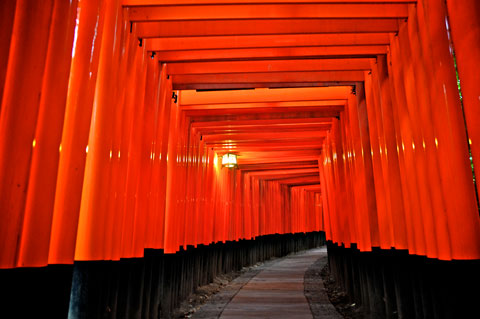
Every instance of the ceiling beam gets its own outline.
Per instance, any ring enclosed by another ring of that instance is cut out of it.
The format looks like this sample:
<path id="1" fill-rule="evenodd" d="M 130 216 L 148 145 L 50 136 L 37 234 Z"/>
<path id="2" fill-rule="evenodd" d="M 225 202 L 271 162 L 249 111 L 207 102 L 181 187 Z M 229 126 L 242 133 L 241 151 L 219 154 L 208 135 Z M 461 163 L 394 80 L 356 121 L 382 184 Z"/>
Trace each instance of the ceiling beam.
<path id="1" fill-rule="evenodd" d="M 302 3 L 288 4 L 280 4 L 276 3 L 268 4 L 243 4 L 202 4 L 180 5 L 164 5 L 138 6 L 130 8 L 128 17 L 130 21 L 138 22 L 149 21 L 177 21 L 239 19 L 245 20 L 256 19 L 288 19 L 341 18 L 345 19 L 364 18 L 408 18 L 408 6 L 404 4 L 378 3 L 373 5 L 365 3 L 335 4 L 336 3 L 306 4 Z"/>
<path id="2" fill-rule="evenodd" d="M 157 52 L 155 58 L 162 63 L 187 62 L 216 61 L 241 61 L 286 59 L 290 59 L 294 60 L 298 59 L 313 58 L 317 59 L 322 58 L 331 58 L 366 57 L 375 57 L 378 55 L 386 54 L 388 50 L 388 46 L 382 45 L 370 45 L 368 46 L 342 46 L 320 47 L 303 47 L 281 48 L 238 49 L 204 50 L 172 51 Z"/>
<path id="3" fill-rule="evenodd" d="M 155 38 L 149 39 L 146 46 L 148 51 L 167 51 L 190 50 L 223 49 L 258 48 L 279 47 L 300 47 L 323 46 L 343 46 L 347 45 L 351 46 L 362 45 L 389 45 L 389 33 L 346 33 L 344 34 L 307 34 L 265 35 L 237 36 L 188 37 L 170 38 Z"/>
<path id="4" fill-rule="evenodd" d="M 173 89 L 179 89 L 176 85 L 194 84 L 198 84 L 237 83 L 288 83 L 299 82 L 303 83 L 308 82 L 321 82 L 326 81 L 331 82 L 338 81 L 359 82 L 364 80 L 364 71 L 328 71 L 304 72 L 288 72 L 256 73 L 238 73 L 216 74 L 190 75 L 177 75 L 173 76 Z"/>
<path id="5" fill-rule="evenodd" d="M 185 105 L 180 106 L 181 110 L 209 110 L 232 109 L 248 109 L 253 111 L 251 112 L 255 112 L 254 110 L 258 108 L 298 108 L 300 112 L 302 108 L 320 107 L 324 108 L 327 107 L 331 107 L 336 109 L 338 107 L 342 107 L 346 104 L 346 100 L 320 100 L 318 101 L 290 101 L 280 102 L 276 101 L 270 102 L 246 103 L 217 103 L 207 104 Z M 300 100 L 301 95 L 297 96 Z"/>
<path id="6" fill-rule="evenodd" d="M 164 5 L 188 5 L 195 4 L 193 5 L 204 4 L 232 4 L 253 3 L 257 4 L 280 3 L 292 3 L 292 0 L 122 0 L 122 6 L 141 6 Z M 372 4 L 377 3 L 416 3 L 416 0 L 302 0 L 301 3 L 337 3 L 341 4 L 356 3 L 368 3 Z"/>
<path id="7" fill-rule="evenodd" d="M 244 89 L 267 88 L 297 88 L 320 87 L 343 86 L 351 86 L 356 84 L 358 82 L 348 81 L 334 81 L 330 82 L 302 82 L 262 83 L 229 83 L 207 84 L 198 83 L 188 84 L 176 84 L 174 88 L 176 90 L 227 90 Z"/>
<path id="8" fill-rule="evenodd" d="M 276 102 L 301 101 L 339 100 L 346 100 L 351 92 L 351 87 L 345 86 L 337 86 L 339 87 L 317 88 L 274 89 L 261 89 L 242 91 L 222 91 L 208 92 L 182 91 L 179 97 L 179 104 L 183 106 L 188 105 L 211 104 L 226 104 L 249 103 Z"/>
<path id="9" fill-rule="evenodd" d="M 213 20 L 197 21 L 193 20 L 179 21 L 169 21 L 139 22 L 135 23 L 135 30 L 138 37 L 145 38 L 214 36 L 229 36 L 287 34 L 307 34 L 330 33 L 380 33 L 397 32 L 399 29 L 399 22 L 395 19 L 384 19 L 380 18 L 370 19 L 366 18 L 356 19 L 324 19 L 314 18 L 312 19 L 282 19 L 268 20 L 264 19 L 246 20 Z"/>
<path id="10" fill-rule="evenodd" d="M 185 75 L 208 74 L 248 73 L 288 72 L 303 72 L 326 71 L 363 71 L 371 69 L 371 64 L 377 60 L 373 58 L 343 58 L 339 59 L 322 59 L 276 60 L 240 61 L 218 62 L 200 62 L 178 63 L 170 63 L 167 68 L 168 75 Z"/>

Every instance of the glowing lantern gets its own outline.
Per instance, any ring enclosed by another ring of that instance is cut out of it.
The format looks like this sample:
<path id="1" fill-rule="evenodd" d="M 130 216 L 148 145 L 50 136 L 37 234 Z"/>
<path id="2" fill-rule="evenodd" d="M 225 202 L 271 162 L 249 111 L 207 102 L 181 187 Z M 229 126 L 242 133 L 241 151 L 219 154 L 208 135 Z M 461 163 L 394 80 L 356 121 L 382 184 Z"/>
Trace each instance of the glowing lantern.
<path id="1" fill-rule="evenodd" d="M 237 167 L 237 156 L 234 154 L 230 154 L 226 153 L 228 154 L 223 155 L 222 160 L 222 166 L 230 168 Z"/>

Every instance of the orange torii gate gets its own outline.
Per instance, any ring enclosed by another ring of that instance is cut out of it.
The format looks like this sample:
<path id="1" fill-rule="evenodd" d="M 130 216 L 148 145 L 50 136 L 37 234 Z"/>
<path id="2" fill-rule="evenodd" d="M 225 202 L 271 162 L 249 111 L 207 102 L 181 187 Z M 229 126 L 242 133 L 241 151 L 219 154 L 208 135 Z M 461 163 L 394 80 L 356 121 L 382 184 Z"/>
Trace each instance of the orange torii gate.
<path id="1" fill-rule="evenodd" d="M 479 186 L 473 184 L 472 169 L 480 166 L 478 95 L 479 17 L 475 0 L 463 1 L 462 6 L 441 0 L 341 1 L 215 1 L 162 0 L 16 1 L 1 1 L 0 58 L 0 268 L 38 267 L 50 264 L 69 264 L 77 260 L 112 260 L 142 256 L 147 247 L 174 253 L 184 246 L 253 238 L 271 233 L 291 233 L 324 230 L 332 242 L 370 252 L 372 247 L 406 249 L 412 254 L 447 260 L 480 258 Z M 221 168 L 221 155 L 231 152 L 238 155 L 238 168 Z M 464 99 L 460 100 L 457 84 L 456 67 Z"/>

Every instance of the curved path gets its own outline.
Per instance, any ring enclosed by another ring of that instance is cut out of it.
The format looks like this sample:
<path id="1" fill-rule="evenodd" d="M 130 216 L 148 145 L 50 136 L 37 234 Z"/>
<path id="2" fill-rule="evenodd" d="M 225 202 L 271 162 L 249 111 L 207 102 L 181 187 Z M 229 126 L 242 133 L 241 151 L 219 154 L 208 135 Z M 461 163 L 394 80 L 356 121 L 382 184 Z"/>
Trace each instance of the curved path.
<path id="1" fill-rule="evenodd" d="M 315 291 L 306 291 L 304 283 L 305 272 L 316 262 L 322 259 L 325 264 L 327 260 L 325 248 L 318 248 L 280 258 L 267 262 L 261 266 L 251 269 L 236 279 L 194 314 L 193 318 L 219 318 L 223 319 L 246 318 L 320 318 L 336 319 L 341 318 L 329 301 L 319 275 L 315 286 Z M 306 297 L 305 292 L 310 299 L 315 301 L 310 305 Z"/>

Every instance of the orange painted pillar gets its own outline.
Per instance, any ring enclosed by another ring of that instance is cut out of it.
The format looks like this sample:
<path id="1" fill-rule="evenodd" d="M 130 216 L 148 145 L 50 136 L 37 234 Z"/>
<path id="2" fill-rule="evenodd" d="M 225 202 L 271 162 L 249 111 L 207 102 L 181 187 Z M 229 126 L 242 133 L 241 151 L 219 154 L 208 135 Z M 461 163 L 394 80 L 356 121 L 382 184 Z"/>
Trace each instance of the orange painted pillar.
<path id="1" fill-rule="evenodd" d="M 390 249 L 392 245 L 392 236 L 389 216 L 390 212 L 387 195 L 388 189 L 385 184 L 389 182 L 385 180 L 382 164 L 382 154 L 380 151 L 383 144 L 380 137 L 382 129 L 378 127 L 377 112 L 378 114 L 379 97 L 373 86 L 372 74 L 365 74 L 366 105 L 368 116 L 368 122 L 371 148 L 370 151 L 372 159 L 374 181 L 376 197 L 380 247 L 384 249 Z"/>
<path id="2" fill-rule="evenodd" d="M 121 38 L 121 27 L 116 25 L 121 14 L 118 1 L 108 1 L 105 8 L 105 15 L 95 92 L 88 143 L 88 152 L 86 160 L 85 170 L 75 252 L 75 260 L 103 260 L 107 252 L 104 238 L 112 235 L 104 233 L 107 226 L 108 201 L 105 200 L 104 191 L 110 188 L 110 154 L 113 129 L 111 115 L 116 107 L 114 89 L 114 82 L 118 73 L 118 53 L 119 47 L 114 47 L 114 41 L 116 37 Z"/>
<path id="3" fill-rule="evenodd" d="M 103 15 L 100 11 L 102 0 L 79 3 L 72 54 L 72 60 L 66 106 L 57 179 L 49 255 L 49 263 L 72 263 L 74 256 L 82 187 L 83 183 L 84 171 L 93 100 L 97 75 L 97 69 L 103 26 Z"/>
<path id="4" fill-rule="evenodd" d="M 178 219 L 176 215 L 177 211 L 177 185 L 176 181 L 178 168 L 177 157 L 178 156 L 177 139 L 179 136 L 178 132 L 180 123 L 180 112 L 177 104 L 174 104 L 172 99 L 168 96 L 166 97 L 167 105 L 171 107 L 169 132 L 168 139 L 167 167 L 166 178 L 166 197 L 165 220 L 164 249 L 165 253 L 175 253 L 179 247 L 177 229 L 178 231 Z"/>
<path id="5" fill-rule="evenodd" d="M 435 99 L 434 103 L 437 111 L 435 121 L 443 120 L 434 124 L 438 126 L 442 125 L 442 130 L 437 130 L 438 136 L 438 149 L 444 168 L 442 172 L 443 178 L 452 190 L 446 198 L 447 216 L 453 259 L 472 259 L 480 257 L 480 219 L 478 214 L 467 145 L 467 141 L 463 116 L 457 86 L 454 64 L 449 45 L 448 36 L 445 23 L 446 19 L 446 13 L 445 2 L 438 0 L 427 0 L 418 2 L 418 10 L 419 28 L 424 30 L 425 41 L 432 45 L 427 64 L 432 62 L 432 69 L 434 73 L 433 82 L 435 86 L 431 89 Z M 443 160 L 448 157 L 448 161 Z"/>
<path id="6" fill-rule="evenodd" d="M 125 196 L 123 223 L 121 234 L 122 237 L 120 246 L 122 250 L 121 257 L 137 257 L 134 250 L 135 218 L 137 210 L 138 184 L 139 186 L 141 167 L 141 148 L 142 130 L 138 128 L 143 126 L 144 100 L 146 76 L 146 65 L 147 53 L 144 46 L 140 47 L 136 46 L 134 57 L 132 63 L 135 63 L 135 67 L 130 79 L 131 84 L 127 87 L 126 104 L 129 114 L 130 121 L 128 131 L 128 148 L 124 151 L 127 162 Z"/>
<path id="7" fill-rule="evenodd" d="M 336 216 L 337 203 L 336 199 L 334 186 L 332 182 L 332 158 L 330 140 L 330 133 L 327 133 L 327 136 L 325 140 L 323 149 L 324 159 L 324 169 L 322 170 L 324 178 L 326 190 L 325 194 L 326 194 L 328 201 L 328 214 L 325 214 L 325 218 L 327 221 L 329 226 L 330 238 L 333 242 L 337 242 L 337 221 Z"/>
<path id="8" fill-rule="evenodd" d="M 55 1 L 48 45 L 48 51 L 45 66 L 45 71 L 40 99 L 39 112 L 35 134 L 35 145 L 31 161 L 24 220 L 17 266 L 30 267 L 38 267 L 48 265 L 48 255 L 58 166 L 59 150 L 61 140 L 71 60 L 71 54 L 75 25 L 77 1 L 69 2 Z"/>
<path id="9" fill-rule="evenodd" d="M 352 134 L 352 148 L 349 154 L 354 168 L 353 181 L 355 184 L 354 192 L 356 215 L 356 226 L 358 237 L 358 248 L 362 251 L 367 251 L 371 250 L 372 243 L 371 238 L 371 231 L 369 213 L 368 194 L 371 190 L 367 189 L 366 182 L 366 169 L 362 154 L 363 150 L 359 124 L 357 98 L 352 94 L 350 94 L 347 101 L 346 110 L 349 114 L 350 121 L 349 121 L 351 136 Z"/>
<path id="10" fill-rule="evenodd" d="M 412 154 L 414 159 L 411 166 L 415 171 L 420 207 L 420 213 L 415 223 L 415 227 L 419 228 L 423 228 L 423 235 L 425 243 L 425 250 L 424 254 L 429 257 L 434 258 L 438 257 L 438 248 L 436 240 L 436 229 L 434 223 L 434 205 L 431 189 L 439 186 L 432 184 L 428 176 L 430 165 L 426 146 L 429 141 L 430 122 L 427 115 L 422 118 L 422 113 L 428 113 L 429 103 L 423 96 L 426 94 L 418 89 L 423 85 L 418 83 L 422 78 L 422 64 L 418 63 L 416 59 L 416 52 L 412 45 L 415 45 L 410 40 L 406 23 L 402 23 L 399 34 L 399 40 L 405 73 L 405 87 L 407 91 L 407 101 L 408 113 L 413 124 L 411 129 L 412 133 L 412 141 L 405 144 L 405 148 Z"/>
<path id="11" fill-rule="evenodd" d="M 160 96 L 159 101 L 161 109 L 157 134 L 157 139 L 155 152 L 160 160 L 158 174 L 155 178 L 159 178 L 158 192 L 157 190 L 158 197 L 155 210 L 159 216 L 155 240 L 155 247 L 164 249 L 165 237 L 166 221 L 165 217 L 166 207 L 167 165 L 168 146 L 170 127 L 171 102 L 172 82 L 171 77 L 167 79 L 167 65 L 163 63 L 162 67 L 160 83 Z"/>
<path id="12" fill-rule="evenodd" d="M 361 149 L 354 156 L 360 158 L 360 162 L 359 166 L 363 167 L 365 175 L 364 178 L 365 181 L 367 208 L 368 217 L 370 232 L 371 247 L 380 247 L 379 229 L 377 207 L 374 176 L 369 132 L 365 90 L 363 83 L 356 83 L 357 105 L 359 132 L 359 136 L 361 144 Z"/>
<path id="13" fill-rule="evenodd" d="M 109 259 L 118 260 L 122 257 L 122 246 L 123 228 L 126 211 L 125 207 L 126 203 L 126 196 L 129 167 L 132 163 L 129 160 L 129 149 L 135 111 L 136 111 L 134 103 L 131 103 L 136 91 L 137 77 L 136 69 L 138 65 L 134 62 L 138 51 L 138 40 L 135 34 L 136 29 L 134 25 L 130 33 L 130 24 L 125 22 L 126 17 L 121 20 L 123 29 L 119 62 L 120 63 L 118 77 L 116 82 L 117 86 L 116 91 L 118 95 L 117 104 L 114 110 L 114 122 L 111 151 L 111 181 L 111 188 L 109 196 L 109 216 L 107 220 L 111 221 L 107 231 L 111 236 L 107 236 L 106 246 L 109 254 Z M 127 14 L 127 10 L 122 13 Z"/>
<path id="14" fill-rule="evenodd" d="M 344 205 L 345 220 L 348 226 L 348 232 L 350 237 L 348 240 L 349 244 L 356 243 L 358 246 L 358 234 L 356 226 L 357 222 L 358 207 L 355 205 L 355 201 L 353 185 L 356 181 L 354 175 L 354 169 L 350 155 L 351 151 L 351 143 L 352 133 L 350 127 L 350 115 L 348 111 L 342 111 L 340 119 L 342 134 L 342 156 L 339 161 L 343 160 L 346 195 Z"/>
<path id="15" fill-rule="evenodd" d="M 480 3 L 476 0 L 463 0 L 460 5 L 457 1 L 447 0 L 448 15 L 453 43 L 463 99 L 463 105 L 468 132 L 469 141 L 471 150 L 477 179 L 476 183 L 477 189 L 477 196 L 480 196 L 480 94 L 480 67 L 478 61 L 480 61 Z"/>
<path id="16" fill-rule="evenodd" d="M 432 225 L 434 230 L 429 233 L 436 236 L 432 238 L 430 235 L 430 241 L 437 241 L 435 257 L 446 260 L 451 259 L 450 238 L 445 204 L 444 203 L 446 196 L 450 191 L 445 192 L 445 181 L 440 178 L 442 161 L 437 151 L 437 143 L 435 139 L 437 135 L 437 130 L 442 129 L 436 127 L 433 120 L 436 116 L 436 105 L 432 102 L 435 98 L 430 94 L 424 94 L 424 92 L 430 92 L 428 85 L 428 79 L 434 77 L 430 63 L 425 63 L 423 51 L 418 25 L 417 10 L 415 6 L 409 6 L 409 12 L 410 18 L 407 24 L 408 35 L 411 48 L 413 65 L 415 70 L 417 93 L 416 92 L 417 100 L 422 107 L 417 107 L 423 134 L 424 139 L 422 145 L 426 160 L 427 165 L 424 171 L 427 175 L 427 182 L 431 199 L 433 216 L 429 217 L 428 224 Z M 431 252 L 429 256 L 433 256 Z"/>
<path id="17" fill-rule="evenodd" d="M 150 57 L 146 57 L 146 77 L 144 99 L 143 125 L 142 129 L 140 161 L 140 174 L 136 200 L 136 210 L 134 226 L 134 256 L 143 256 L 143 251 L 153 240 L 152 227 L 155 223 L 155 213 L 150 210 L 150 204 L 153 199 L 151 195 L 151 189 L 154 158 L 153 147 L 155 131 L 155 116 L 157 112 L 155 98 L 156 81 L 159 64 L 157 60 Z"/>
<path id="18" fill-rule="evenodd" d="M 384 150 L 383 155 L 384 159 L 385 169 L 387 175 L 390 197 L 390 220 L 393 239 L 393 246 L 398 249 L 407 249 L 408 247 L 406 226 L 404 209 L 403 192 L 401 183 L 399 161 L 398 156 L 397 133 L 395 129 L 394 118 L 394 114 L 392 108 L 391 88 L 388 79 L 388 70 L 386 56 L 378 56 L 376 66 L 371 73 L 377 73 L 378 79 L 377 89 L 381 92 L 381 110 L 379 110 L 379 115 L 380 119 L 383 123 L 384 145 Z"/>
<path id="19" fill-rule="evenodd" d="M 16 4 L 16 8 L 9 53 L 8 65 L 5 76 L 5 83 L 0 110 L 0 252 L 0 268 L 9 268 L 15 266 L 18 249 L 18 237 L 22 230 L 21 226 L 23 220 L 32 149 L 36 146 L 35 133 L 41 91 L 48 45 L 49 34 L 54 1 L 35 2 L 19 0 Z M 28 73 L 28 81 L 24 80 Z"/>
<path id="20" fill-rule="evenodd" d="M 145 230 L 145 248 L 154 248 L 156 232 L 158 231 L 159 215 L 155 208 L 155 204 L 157 200 L 157 194 L 159 182 L 157 177 L 159 173 L 160 152 L 157 153 L 156 146 L 158 139 L 158 134 L 161 116 L 160 115 L 161 109 L 159 97 L 160 96 L 161 74 L 161 66 L 156 58 L 148 59 L 145 99 L 145 105 L 147 109 L 145 116 L 149 128 L 144 132 L 147 140 L 143 142 L 144 144 L 144 165 L 146 169 L 144 177 L 146 179 L 144 187 L 146 188 L 146 202 L 144 207 L 148 226 Z M 148 165 L 145 159 L 145 155 L 148 160 Z"/>
<path id="21" fill-rule="evenodd" d="M 1 103 L 5 82 L 5 78 L 7 70 L 9 57 L 11 39 L 16 7 L 16 0 L 5 0 L 0 2 L 0 112 L 1 110 Z"/>
<path id="22" fill-rule="evenodd" d="M 323 230 L 325 231 L 325 235 L 327 240 L 331 240 L 332 237 L 331 232 L 330 213 L 331 209 L 328 195 L 329 191 L 326 184 L 327 184 L 325 174 L 326 176 L 327 158 L 323 148 L 321 156 L 319 160 L 319 169 L 321 190 L 322 205 L 323 211 L 322 209 Z"/>
<path id="23" fill-rule="evenodd" d="M 409 249 L 409 253 L 416 254 L 425 255 L 426 251 L 425 246 L 425 239 L 422 214 L 427 210 L 421 206 L 428 203 L 420 200 L 419 185 L 417 174 L 417 166 L 420 160 L 417 161 L 413 146 L 415 144 L 414 139 L 415 132 L 420 128 L 417 123 L 419 117 L 416 117 L 415 98 L 412 93 L 413 89 L 406 89 L 416 82 L 408 79 L 412 75 L 409 68 L 410 64 L 404 67 L 404 61 L 409 60 L 407 57 L 410 52 L 407 48 L 400 49 L 400 43 L 398 37 L 391 35 L 391 41 L 392 74 L 394 75 L 398 110 L 396 115 L 399 119 L 399 130 L 401 139 L 398 145 L 399 147 L 397 151 L 405 174 L 404 182 L 407 191 L 404 193 L 405 199 L 404 203 L 409 203 L 405 207 L 405 213 L 407 229 L 410 230 Z"/>

